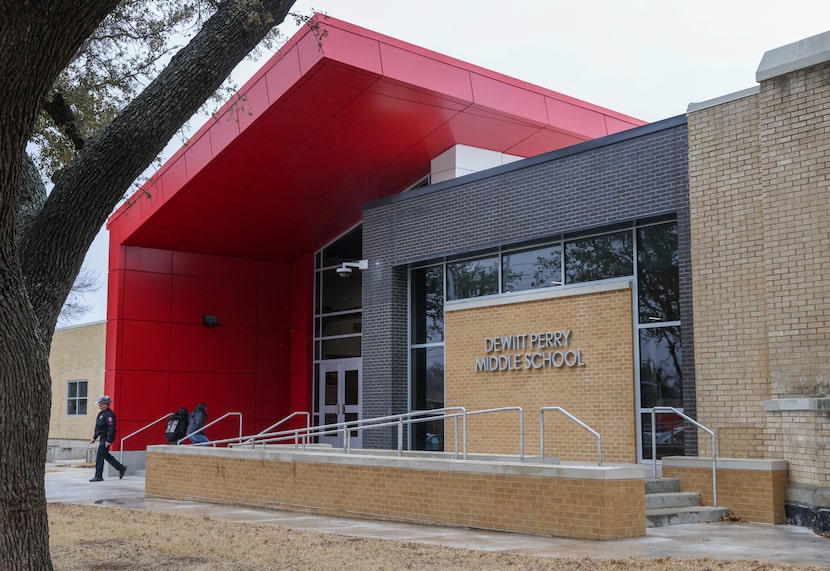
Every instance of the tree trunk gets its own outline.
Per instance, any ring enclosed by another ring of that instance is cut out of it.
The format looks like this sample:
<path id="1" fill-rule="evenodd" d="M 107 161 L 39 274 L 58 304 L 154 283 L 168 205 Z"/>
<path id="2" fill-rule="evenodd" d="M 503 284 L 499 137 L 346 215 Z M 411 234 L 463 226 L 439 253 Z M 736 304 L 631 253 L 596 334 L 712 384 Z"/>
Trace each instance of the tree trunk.
<path id="1" fill-rule="evenodd" d="M 82 43 L 116 4 L 115 0 L 96 2 L 71 1 L 59 2 L 25 2 L 3 1 L 0 5 L 0 103 L 0 474 L 0 569 L 51 569 L 44 484 L 45 458 L 51 400 L 51 387 L 48 366 L 48 347 L 40 333 L 41 329 L 26 289 L 16 239 L 16 218 L 25 146 L 44 97 L 58 73 L 67 65 Z"/>
<path id="2" fill-rule="evenodd" d="M 295 0 L 227 0 L 218 4 L 217 12 L 168 66 L 65 170 L 44 204 L 21 197 L 21 172 L 26 143 L 46 95 L 56 77 L 103 18 L 117 5 L 117 0 L 65 0 L 61 2 L 0 0 L 0 239 L 0 499 L 0 570 L 51 569 L 44 484 L 44 470 L 51 398 L 48 357 L 57 317 L 93 239 L 131 183 L 152 161 L 174 134 L 221 84 L 235 66 L 276 25 L 282 22 Z M 23 205 L 36 205 L 25 213 L 16 211 Z"/>

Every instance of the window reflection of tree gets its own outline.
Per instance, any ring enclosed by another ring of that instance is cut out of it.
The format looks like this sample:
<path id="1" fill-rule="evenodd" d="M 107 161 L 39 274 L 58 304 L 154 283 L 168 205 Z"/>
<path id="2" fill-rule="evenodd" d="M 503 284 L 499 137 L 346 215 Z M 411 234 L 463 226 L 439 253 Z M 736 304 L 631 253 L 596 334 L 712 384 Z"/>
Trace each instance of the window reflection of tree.
<path id="1" fill-rule="evenodd" d="M 529 289 L 548 287 L 555 285 L 561 285 L 561 251 L 560 246 L 532 251 L 508 254 L 504 256 L 503 267 L 503 274 L 504 292 L 521 291 Z M 538 253 L 533 261 L 526 261 L 537 252 Z"/>
<path id="2" fill-rule="evenodd" d="M 498 257 L 447 263 L 447 300 L 463 299 L 499 293 L 498 274 Z"/>
<path id="3" fill-rule="evenodd" d="M 640 376 L 641 392 L 641 405 L 645 408 L 656 406 L 682 406 L 682 359 L 680 331 L 680 327 L 654 327 L 640 330 L 641 372 Z"/>
<path id="4" fill-rule="evenodd" d="M 633 271 L 633 241 L 631 231 L 626 231 L 570 241 L 565 244 L 565 270 L 567 283 L 576 283 L 632 275 Z"/>
<path id="5" fill-rule="evenodd" d="M 426 268 L 424 279 L 425 278 L 424 315 L 426 322 L 426 338 L 423 342 L 438 342 L 443 341 L 444 335 L 444 307 L 443 284 L 443 272 L 441 267 Z"/>
<path id="6" fill-rule="evenodd" d="M 672 223 L 638 229 L 638 271 L 639 317 L 640 323 L 660 321 L 680 321 L 679 306 L 679 285 L 677 223 Z"/>

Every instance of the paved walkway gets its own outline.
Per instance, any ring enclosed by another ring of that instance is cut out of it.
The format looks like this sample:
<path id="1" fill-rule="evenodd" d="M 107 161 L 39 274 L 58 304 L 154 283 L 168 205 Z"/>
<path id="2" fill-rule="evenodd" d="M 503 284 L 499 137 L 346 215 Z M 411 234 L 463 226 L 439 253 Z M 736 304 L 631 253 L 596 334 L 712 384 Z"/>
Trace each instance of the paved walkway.
<path id="1" fill-rule="evenodd" d="M 45 481 L 47 501 L 89 505 L 114 506 L 239 522 L 250 522 L 357 537 L 397 540 L 494 552 L 529 554 L 546 557 L 569 557 L 618 558 L 631 557 L 652 558 L 667 557 L 736 560 L 745 559 L 821 566 L 830 569 L 830 541 L 805 528 L 793 526 L 725 522 L 721 523 L 691 524 L 647 529 L 645 537 L 604 541 L 553 538 L 521 534 L 413 524 L 382 522 L 187 501 L 169 500 L 145 496 L 145 480 L 143 474 L 128 474 L 122 481 L 112 477 L 103 482 L 89 483 L 93 469 L 48 465 Z"/>

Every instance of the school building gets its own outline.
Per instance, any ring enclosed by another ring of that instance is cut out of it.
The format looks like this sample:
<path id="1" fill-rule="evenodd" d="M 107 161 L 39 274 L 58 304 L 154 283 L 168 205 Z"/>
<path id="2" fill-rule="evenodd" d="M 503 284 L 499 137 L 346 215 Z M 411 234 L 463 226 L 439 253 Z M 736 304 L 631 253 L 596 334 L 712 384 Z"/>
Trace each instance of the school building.
<path id="1" fill-rule="evenodd" d="M 509 413 L 468 417 L 467 446 L 478 453 L 515 455 L 517 429 L 529 454 L 552 454 L 566 462 L 592 462 L 597 444 L 577 425 L 551 418 L 541 433 L 541 407 L 560 407 L 602 435 L 602 461 L 610 465 L 648 465 L 658 458 L 711 457 L 709 434 L 662 407 L 671 407 L 717 433 L 717 457 L 777 466 L 759 502 L 771 505 L 770 521 L 830 528 L 830 287 L 822 277 L 829 266 L 830 34 L 768 51 L 759 62 L 756 87 L 689 107 L 687 114 L 649 124 L 332 18 L 317 17 L 326 37 L 304 28 L 241 89 L 240 93 L 111 217 L 105 391 L 114 398 L 123 436 L 179 408 L 207 402 L 212 419 L 231 411 L 241 413 L 243 434 L 255 434 L 297 411 L 308 411 L 316 426 L 432 409 L 522 407 L 524 421 Z M 404 436 L 407 451 L 453 450 L 457 434 L 451 422 L 411 424 Z M 354 432 L 352 449 L 395 449 L 399 433 L 391 429 Z M 132 437 L 124 448 L 135 453 L 162 442 L 159 428 Z M 213 439 L 234 436 L 236 419 L 214 426 Z M 342 431 L 317 438 L 337 448 L 344 445 Z"/>

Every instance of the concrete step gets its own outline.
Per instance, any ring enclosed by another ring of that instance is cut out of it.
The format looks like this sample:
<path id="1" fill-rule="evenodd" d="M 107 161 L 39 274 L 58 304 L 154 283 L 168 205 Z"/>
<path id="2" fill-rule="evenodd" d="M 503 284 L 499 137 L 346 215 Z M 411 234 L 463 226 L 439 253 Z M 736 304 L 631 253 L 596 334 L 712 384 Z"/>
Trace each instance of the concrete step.
<path id="1" fill-rule="evenodd" d="M 646 510 L 646 523 L 647 527 L 659 527 L 671 525 L 720 521 L 723 516 L 728 512 L 728 508 L 722 507 L 698 506 L 681 508 L 679 507 L 670 508 L 650 509 Z"/>
<path id="2" fill-rule="evenodd" d="M 645 479 L 645 494 L 679 492 L 680 490 L 680 480 L 677 478 L 660 478 L 656 479 Z"/>
<path id="3" fill-rule="evenodd" d="M 696 492 L 667 492 L 665 493 L 652 493 L 646 494 L 646 510 L 657 509 L 675 508 L 700 506 L 700 494 Z"/>

